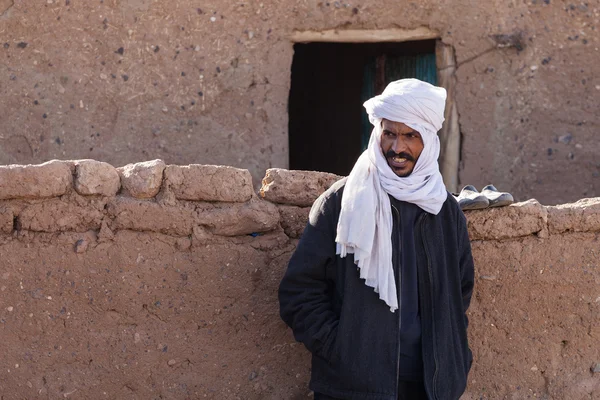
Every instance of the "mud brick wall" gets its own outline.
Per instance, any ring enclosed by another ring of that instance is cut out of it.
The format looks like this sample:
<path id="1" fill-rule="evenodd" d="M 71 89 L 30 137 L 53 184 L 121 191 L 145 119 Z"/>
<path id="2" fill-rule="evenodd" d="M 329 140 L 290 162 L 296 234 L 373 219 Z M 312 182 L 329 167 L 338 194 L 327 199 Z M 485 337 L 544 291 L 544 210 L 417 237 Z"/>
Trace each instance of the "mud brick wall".
<path id="1" fill-rule="evenodd" d="M 0 164 L 40 163 L 54 158 L 69 159 L 91 158 L 118 165 L 160 157 L 171 164 L 226 164 L 249 169 L 257 186 L 267 167 L 289 167 L 288 107 L 297 34 L 305 32 L 358 31 L 385 42 L 385 31 L 427 29 L 436 33 L 439 41 L 453 48 L 455 56 L 455 99 L 458 110 L 461 136 L 460 182 L 480 188 L 490 183 L 510 191 L 519 199 L 536 198 L 546 204 L 558 204 L 600 195 L 600 155 L 598 99 L 600 92 L 600 7 L 598 1 L 521 0 L 505 1 L 374 0 L 362 1 L 314 0 L 169 0 L 0 0 Z M 345 131 L 324 141 L 346 140 Z"/>
<path id="2" fill-rule="evenodd" d="M 0 353 L 0 394 L 3 398 L 126 399 L 308 399 L 309 354 L 278 318 L 277 286 L 306 222 L 311 202 L 339 177 L 331 174 L 269 169 L 257 195 L 248 170 L 219 166 L 198 165 L 176 166 L 157 160 L 117 168 L 93 159 L 0 167 Z M 533 200 L 503 208 L 467 212 L 476 266 L 476 287 L 470 311 L 470 335 L 475 361 L 465 399 L 535 398 L 584 400 L 600 396 L 600 197 L 548 208 Z"/>

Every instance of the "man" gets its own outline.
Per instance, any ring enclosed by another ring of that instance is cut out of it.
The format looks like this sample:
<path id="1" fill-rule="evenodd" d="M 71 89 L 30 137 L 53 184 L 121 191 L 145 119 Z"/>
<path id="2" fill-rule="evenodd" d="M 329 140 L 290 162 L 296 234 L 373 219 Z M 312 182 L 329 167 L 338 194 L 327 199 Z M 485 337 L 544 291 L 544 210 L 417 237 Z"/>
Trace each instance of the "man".
<path id="1" fill-rule="evenodd" d="M 303 342 L 313 356 L 310 388 L 315 391 L 315 400 L 328 399 L 390 400 L 403 399 L 458 399 L 465 389 L 472 358 L 467 339 L 467 311 L 473 288 L 474 269 L 465 218 L 453 197 L 445 190 L 437 162 L 440 146 L 436 132 L 442 127 L 446 95 L 445 90 L 415 79 L 404 79 L 390 84 L 381 95 L 370 99 L 364 104 L 374 128 L 367 150 L 359 158 L 348 178 L 338 182 L 317 199 L 311 210 L 309 221 L 280 285 L 279 294 L 281 317 L 292 329 L 297 340 Z"/>

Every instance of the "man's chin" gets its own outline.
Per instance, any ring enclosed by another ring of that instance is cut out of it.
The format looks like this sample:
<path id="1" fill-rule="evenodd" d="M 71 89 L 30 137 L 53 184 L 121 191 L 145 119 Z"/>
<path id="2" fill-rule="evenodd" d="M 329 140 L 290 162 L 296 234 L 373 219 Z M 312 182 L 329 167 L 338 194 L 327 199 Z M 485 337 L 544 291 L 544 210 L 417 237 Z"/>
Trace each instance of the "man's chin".
<path id="1" fill-rule="evenodd" d="M 413 171 L 414 167 L 415 166 L 411 165 L 402 168 L 398 167 L 394 167 L 388 160 L 388 165 L 391 169 L 397 176 L 402 178 L 410 176 Z"/>

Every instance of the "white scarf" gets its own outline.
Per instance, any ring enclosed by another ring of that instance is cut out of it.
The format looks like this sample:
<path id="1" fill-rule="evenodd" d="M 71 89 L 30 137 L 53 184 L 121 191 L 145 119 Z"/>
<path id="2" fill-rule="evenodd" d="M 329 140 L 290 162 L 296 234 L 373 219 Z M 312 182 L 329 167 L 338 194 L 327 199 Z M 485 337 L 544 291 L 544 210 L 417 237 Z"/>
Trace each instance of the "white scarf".
<path id="1" fill-rule="evenodd" d="M 447 197 L 437 161 L 441 149 L 437 132 L 443 125 L 446 90 L 415 79 L 403 79 L 389 84 L 382 94 L 371 99 L 364 103 L 371 122 L 374 126 L 367 150 L 359 157 L 346 182 L 342 199 L 341 211 L 337 227 L 336 252 L 341 258 L 352 253 L 360 272 L 360 276 L 394 312 L 398 307 L 398 296 L 392 262 L 392 217 L 390 200 L 388 194 L 399 200 L 414 203 L 425 211 L 437 215 Z M 403 123 L 421 134 L 424 146 L 412 173 L 406 177 L 398 177 L 389 166 L 382 152 L 380 144 L 382 130 L 381 125 L 382 119 Z"/>

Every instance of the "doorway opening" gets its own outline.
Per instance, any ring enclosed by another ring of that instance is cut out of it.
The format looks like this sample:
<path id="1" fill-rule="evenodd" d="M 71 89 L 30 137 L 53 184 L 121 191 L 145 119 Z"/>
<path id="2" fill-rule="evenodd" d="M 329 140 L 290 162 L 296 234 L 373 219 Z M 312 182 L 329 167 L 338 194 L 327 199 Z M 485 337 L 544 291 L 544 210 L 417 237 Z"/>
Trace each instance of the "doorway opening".
<path id="1" fill-rule="evenodd" d="M 419 40 L 417 41 L 376 43 L 330 43 L 324 42 L 295 44 L 289 103 L 289 139 L 290 169 L 323 171 L 343 175 L 349 174 L 356 160 L 366 147 L 372 129 L 362 103 L 381 92 L 389 82 L 404 78 L 417 78 L 437 85 L 436 40 Z"/>

